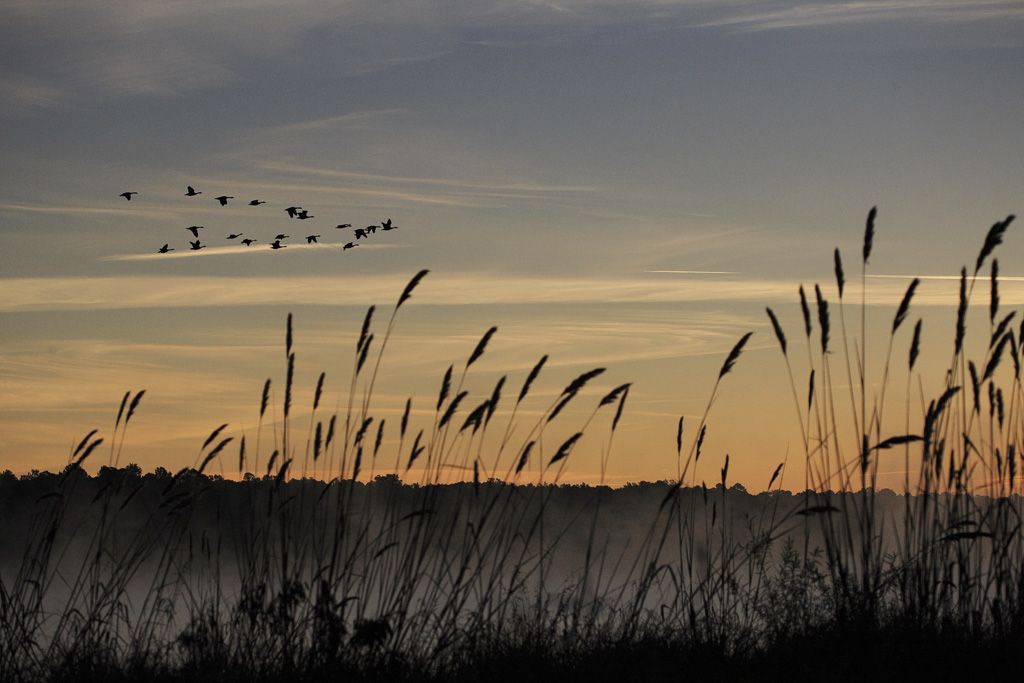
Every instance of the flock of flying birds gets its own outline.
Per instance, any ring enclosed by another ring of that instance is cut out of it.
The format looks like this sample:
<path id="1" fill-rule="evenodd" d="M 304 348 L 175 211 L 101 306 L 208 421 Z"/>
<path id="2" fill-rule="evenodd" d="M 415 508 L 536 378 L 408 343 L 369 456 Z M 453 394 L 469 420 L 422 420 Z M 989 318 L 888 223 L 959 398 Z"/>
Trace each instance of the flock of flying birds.
<path id="1" fill-rule="evenodd" d="M 360 239 L 367 238 L 378 230 L 387 231 L 398 229 L 389 217 L 378 224 L 369 225 L 363 228 L 354 228 L 353 233 L 354 240 L 343 243 L 342 251 L 357 247 Z M 204 226 L 193 225 L 185 229 L 191 233 L 196 240 L 189 240 L 190 250 L 198 251 L 209 246 L 201 243 L 199 231 L 206 230 Z M 290 206 L 283 209 L 290 219 L 305 220 L 316 218 L 300 206 Z M 259 242 L 239 232 L 226 235 L 227 240 L 236 240 L 247 247 Z M 269 245 L 272 250 L 287 248 L 283 241 L 291 236 L 280 232 Z M 213 198 L 222 206 L 226 206 L 230 200 L 235 200 L 234 196 L 223 195 Z M 322 236 L 318 234 L 305 235 L 306 244 L 317 244 Z M 187 185 L 185 197 L 195 197 L 204 193 Z M 128 201 L 141 193 L 134 191 L 126 191 L 118 195 Z M 167 253 L 176 250 L 166 242 L 157 253 Z M 267 203 L 258 199 L 251 199 L 247 205 L 257 207 Z M 353 227 L 350 223 L 337 224 L 334 229 L 349 229 Z"/>

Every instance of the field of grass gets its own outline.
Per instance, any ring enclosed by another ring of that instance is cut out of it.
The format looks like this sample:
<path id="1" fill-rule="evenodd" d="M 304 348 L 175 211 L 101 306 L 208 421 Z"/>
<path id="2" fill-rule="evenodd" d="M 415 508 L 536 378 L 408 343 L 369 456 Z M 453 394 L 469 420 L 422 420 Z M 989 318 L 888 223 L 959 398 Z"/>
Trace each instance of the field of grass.
<path id="1" fill-rule="evenodd" d="M 126 393 L 109 433 L 82 437 L 62 473 L 0 476 L 0 680 L 295 680 L 528 680 L 571 677 L 601 680 L 673 680 L 688 675 L 734 680 L 828 677 L 834 680 L 941 678 L 1012 669 L 1024 635 L 1024 546 L 1019 449 L 1024 410 L 1020 371 L 1022 327 L 1000 308 L 996 251 L 1013 216 L 991 226 L 975 262 L 962 270 L 958 307 L 941 392 L 911 405 L 923 327 L 910 321 L 916 279 L 897 309 L 888 340 L 865 339 L 867 271 L 874 242 L 875 211 L 871 209 L 859 257 L 860 301 L 845 302 L 846 272 L 838 249 L 833 260 L 838 301 L 799 289 L 803 328 L 787 334 L 771 309 L 766 312 L 790 378 L 779 399 L 793 402 L 803 456 L 787 463 L 805 484 L 798 494 L 781 491 L 783 462 L 757 497 L 730 485 L 728 455 L 713 488 L 695 479 L 715 399 L 751 336 L 742 336 L 725 358 L 698 424 L 678 423 L 676 480 L 613 488 L 564 485 L 561 474 L 584 432 L 603 432 L 602 477 L 630 391 L 628 384 L 592 398 L 588 389 L 604 369 L 586 371 L 560 391 L 538 418 L 519 409 L 543 376 L 546 356 L 523 378 L 502 378 L 488 395 L 472 397 L 462 386 L 495 331 L 489 329 L 461 366 L 445 371 L 429 426 L 416 429 L 407 408 L 398 426 L 374 415 L 374 387 L 397 316 L 427 273 L 416 274 L 380 329 L 370 308 L 352 356 L 350 388 L 336 413 L 324 407 L 321 374 L 309 419 L 296 419 L 292 398 L 296 351 L 290 317 L 286 327 L 283 400 L 276 406 L 270 379 L 264 386 L 254 444 L 228 436 L 227 424 L 209 435 L 190 468 L 144 475 L 126 462 L 125 437 L 145 392 Z M 968 358 L 966 319 L 978 282 L 989 289 L 984 356 Z M 568 439 L 543 438 L 569 404 L 595 400 L 591 415 Z M 882 491 L 877 485 L 881 453 L 907 463 L 903 491 Z M 239 482 L 207 474 L 211 463 L 230 457 L 247 476 Z M 897 382 L 907 387 L 905 406 L 886 406 L 886 389 Z M 887 348 L 884 365 L 868 368 L 866 343 Z M 882 415 L 906 417 L 903 430 L 883 433 Z M 108 463 L 91 478 L 81 468 L 104 456 Z M 452 467 L 466 472 L 464 483 L 444 484 Z M 385 430 L 399 436 L 396 449 L 383 446 Z M 521 484 L 525 471 L 536 472 L 542 484 Z M 374 476 L 384 468 L 407 476 Z"/>

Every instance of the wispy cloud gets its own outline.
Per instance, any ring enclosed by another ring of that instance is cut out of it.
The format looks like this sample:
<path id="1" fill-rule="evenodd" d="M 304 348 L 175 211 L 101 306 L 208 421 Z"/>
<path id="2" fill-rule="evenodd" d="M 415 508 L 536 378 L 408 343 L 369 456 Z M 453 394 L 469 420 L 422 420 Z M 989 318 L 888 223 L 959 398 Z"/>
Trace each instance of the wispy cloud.
<path id="1" fill-rule="evenodd" d="M 9 278 L 0 281 L 6 295 L 0 303 L 0 312 L 51 310 L 280 305 L 373 305 L 389 298 L 381 293 L 401 291 L 406 275 L 365 275 L 312 277 L 235 277 L 145 276 L 61 278 Z M 624 278 L 517 276 L 484 273 L 435 274 L 416 293 L 416 303 L 438 305 L 529 304 L 719 302 L 792 302 L 800 282 L 781 279 L 746 279 L 693 276 L 671 280 L 651 277 Z M 953 306 L 957 305 L 956 282 L 938 280 L 923 283 L 916 294 L 914 305 Z M 901 281 L 882 279 L 867 290 L 868 305 L 896 305 L 906 290 Z M 1001 294 L 1005 305 L 1024 305 L 1024 287 L 1010 280 L 1004 284 Z M 852 292 L 857 288 L 851 284 L 847 289 Z"/>
<path id="2" fill-rule="evenodd" d="M 849 2 L 804 2 L 760 3 L 755 10 L 729 8 L 720 16 L 697 23 L 700 27 L 730 27 L 745 31 L 767 31 L 887 21 L 965 22 L 998 19 L 1024 19 L 1024 7 L 1015 0 L 862 0 Z"/>

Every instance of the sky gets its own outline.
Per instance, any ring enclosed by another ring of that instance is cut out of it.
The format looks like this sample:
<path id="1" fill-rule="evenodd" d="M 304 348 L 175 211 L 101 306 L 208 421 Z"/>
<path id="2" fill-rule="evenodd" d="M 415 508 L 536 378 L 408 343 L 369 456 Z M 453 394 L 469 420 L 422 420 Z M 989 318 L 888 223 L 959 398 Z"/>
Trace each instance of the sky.
<path id="1" fill-rule="evenodd" d="M 204 436 L 224 421 L 232 435 L 254 437 L 263 380 L 283 383 L 285 316 L 295 314 L 297 413 L 307 421 L 316 375 L 325 371 L 328 403 L 345 405 L 352 352 L 366 306 L 377 305 L 381 319 L 415 271 L 432 270 L 400 315 L 376 386 L 374 413 L 395 425 L 407 396 L 414 395 L 414 418 L 426 426 L 445 368 L 461 364 L 491 324 L 499 330 L 466 381 L 473 407 L 505 373 L 514 392 L 539 356 L 551 357 L 522 415 L 537 417 L 572 378 L 593 367 L 608 368 L 552 428 L 548 449 L 584 423 L 603 393 L 620 383 L 633 382 L 606 478 L 613 483 L 674 477 L 676 420 L 683 414 L 690 445 L 724 357 L 743 333 L 755 332 L 713 406 L 699 479 L 716 480 L 726 452 L 732 457 L 731 479 L 763 489 L 776 465 L 802 450 L 786 369 L 763 308 L 771 305 L 794 340 L 802 334 L 796 287 L 818 284 L 833 303 L 832 249 L 840 247 L 851 274 L 846 299 L 859 302 L 859 252 L 867 210 L 878 205 L 878 232 L 868 280 L 868 376 L 877 395 L 888 325 L 910 277 L 925 275 L 911 317 L 925 319 L 921 392 L 937 387 L 949 355 L 960 265 L 972 261 L 990 224 L 1020 210 L 1024 178 L 1024 3 L 917 0 L 806 3 L 669 0 L 532 2 L 108 1 L 7 1 L 0 9 L 0 469 L 62 468 L 72 442 L 96 426 L 107 438 L 124 391 L 147 390 L 123 455 L 146 469 L 191 465 Z M 565 466 L 567 480 L 595 482 L 611 416 L 605 408 Z M 999 251 L 1004 307 L 1024 305 L 1022 240 L 1012 227 Z M 342 253 L 340 223 L 371 225 L 389 217 L 399 226 Z M 206 250 L 188 254 L 186 226 L 203 224 Z M 891 390 L 891 424 L 902 425 L 903 378 Z M 233 231 L 261 240 L 249 249 L 228 246 Z M 282 210 L 300 204 L 317 218 L 299 223 Z M 299 249 L 296 239 L 318 233 L 329 246 Z M 900 462 L 881 467 L 886 483 L 901 480 Z M 265 248 L 278 231 L 292 236 L 283 251 Z M 860 315 L 847 303 L 852 345 Z M 907 329 L 893 352 L 905 364 Z M 211 199 L 220 193 L 237 197 L 224 208 Z M 168 256 L 153 253 L 166 242 L 177 250 Z M 804 386 L 807 363 L 793 369 Z M 204 193 L 187 199 L 186 184 Z"/>

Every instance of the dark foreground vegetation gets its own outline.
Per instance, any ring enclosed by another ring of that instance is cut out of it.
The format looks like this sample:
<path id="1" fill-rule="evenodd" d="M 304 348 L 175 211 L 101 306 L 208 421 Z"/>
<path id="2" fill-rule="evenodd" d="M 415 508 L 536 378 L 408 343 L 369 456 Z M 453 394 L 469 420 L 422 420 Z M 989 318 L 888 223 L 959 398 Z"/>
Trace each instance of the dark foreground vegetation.
<path id="1" fill-rule="evenodd" d="M 448 367 L 424 428 L 414 427 L 409 402 L 397 426 L 373 414 L 373 389 L 396 316 L 427 272 L 409 282 L 379 337 L 369 309 L 352 360 L 350 387 L 336 413 L 322 407 L 324 376 L 320 375 L 309 414 L 294 415 L 292 323 L 287 326 L 283 401 L 266 381 L 253 445 L 229 435 L 227 424 L 210 433 L 191 468 L 143 475 L 135 466 L 120 467 L 125 435 L 145 392 L 126 393 L 109 434 L 82 437 L 63 472 L 0 477 L 0 678 L 4 680 L 661 680 L 711 676 L 719 680 L 906 680 L 1014 672 L 1024 639 L 1024 548 L 1019 447 L 1024 416 L 1020 374 L 1021 327 L 999 307 L 998 264 L 992 257 L 1013 217 L 992 225 L 973 267 L 963 269 L 948 366 L 936 396 L 925 397 L 917 367 L 923 325 L 906 326 L 918 281 L 912 281 L 891 323 L 885 362 L 869 380 L 864 294 L 876 223 L 870 211 L 860 256 L 859 335 L 847 331 L 846 276 L 839 250 L 834 255 L 837 300 L 829 304 L 816 284 L 812 302 L 801 287 L 802 343 L 793 344 L 772 310 L 766 312 L 786 367 L 802 444 L 799 495 L 781 491 L 786 469 L 781 462 L 759 496 L 730 485 L 728 455 L 715 485 L 697 481 L 696 472 L 718 387 L 741 357 L 749 333 L 727 354 L 701 420 L 678 430 L 676 480 L 617 488 L 560 485 L 560 475 L 578 443 L 597 432 L 603 473 L 629 393 L 629 384 L 601 393 L 584 423 L 566 431 L 567 406 L 585 401 L 603 368 L 582 373 L 540 411 L 520 410 L 545 367 L 545 357 L 515 386 L 504 377 L 485 395 L 471 398 L 463 383 L 495 331 L 489 329 L 461 367 Z M 967 316 L 978 281 L 988 284 L 988 329 L 980 343 L 967 344 Z M 879 490 L 878 469 L 881 456 L 907 463 L 903 491 Z M 227 458 L 248 474 L 239 482 L 208 474 Z M 897 382 L 906 386 L 903 412 L 886 406 L 886 389 Z M 108 463 L 92 478 L 81 468 L 105 455 Z M 463 482 L 446 484 L 453 469 L 465 473 Z M 903 428 L 892 430 L 892 414 L 905 416 Z M 521 483 L 528 471 L 542 484 Z"/>

